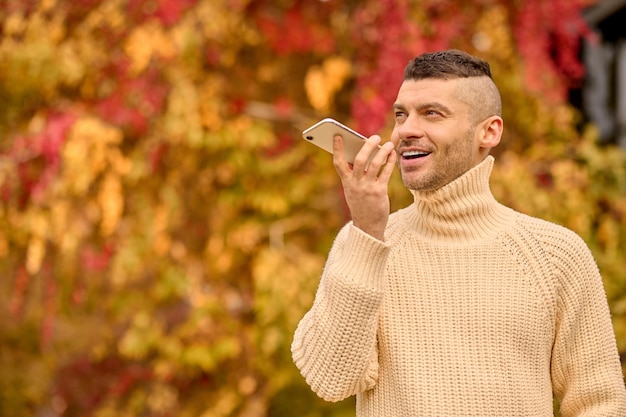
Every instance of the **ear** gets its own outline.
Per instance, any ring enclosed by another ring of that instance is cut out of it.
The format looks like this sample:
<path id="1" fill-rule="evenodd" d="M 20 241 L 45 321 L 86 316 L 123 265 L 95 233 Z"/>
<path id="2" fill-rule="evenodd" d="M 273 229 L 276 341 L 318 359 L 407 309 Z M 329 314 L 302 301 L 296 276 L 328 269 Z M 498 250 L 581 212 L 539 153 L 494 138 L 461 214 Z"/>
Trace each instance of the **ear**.
<path id="1" fill-rule="evenodd" d="M 488 153 L 490 149 L 496 147 L 500 142 L 503 130 L 503 121 L 501 117 L 497 116 L 491 116 L 483 121 L 481 124 L 482 125 L 479 132 L 479 145 L 481 150 L 484 150 Z"/>

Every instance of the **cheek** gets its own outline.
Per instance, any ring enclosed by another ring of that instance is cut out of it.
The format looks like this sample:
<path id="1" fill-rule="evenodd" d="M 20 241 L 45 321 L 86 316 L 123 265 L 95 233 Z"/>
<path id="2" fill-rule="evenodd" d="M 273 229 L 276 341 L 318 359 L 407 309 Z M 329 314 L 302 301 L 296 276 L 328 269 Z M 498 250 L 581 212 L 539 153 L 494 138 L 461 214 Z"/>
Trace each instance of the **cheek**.
<path id="1" fill-rule="evenodd" d="M 465 135 L 457 136 L 456 139 L 443 142 L 440 142 L 438 147 L 441 152 L 441 155 L 447 158 L 451 158 L 455 160 L 461 160 L 469 158 L 473 158 L 474 138 L 467 133 Z"/>

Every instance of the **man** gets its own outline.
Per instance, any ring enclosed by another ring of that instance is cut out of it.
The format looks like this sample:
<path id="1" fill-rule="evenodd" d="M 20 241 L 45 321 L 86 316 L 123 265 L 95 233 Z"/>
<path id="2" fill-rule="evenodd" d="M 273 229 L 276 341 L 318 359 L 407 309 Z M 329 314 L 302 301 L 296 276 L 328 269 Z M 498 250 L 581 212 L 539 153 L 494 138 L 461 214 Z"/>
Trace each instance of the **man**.
<path id="1" fill-rule="evenodd" d="M 325 400 L 336 401 L 357 394 L 357 416 L 499 416 L 545 417 L 553 414 L 553 394 L 559 399 L 562 416 L 626 417 L 626 392 L 602 280 L 588 248 L 578 236 L 563 227 L 518 213 L 498 203 L 489 190 L 489 179 L 494 159 L 488 152 L 499 143 L 503 128 L 500 97 L 486 62 L 458 50 L 421 55 L 408 64 L 394 107 L 395 125 L 392 135 L 365 170 L 369 154 L 381 143 L 379 135 L 369 138 L 352 165 L 345 162 L 341 137 L 334 141 L 334 164 L 341 178 L 352 221 L 341 230 L 329 254 L 313 306 L 298 325 L 292 346 L 293 359 L 311 388 Z M 405 185 L 416 197 L 413 205 L 391 214 L 386 186 L 397 161 Z"/>

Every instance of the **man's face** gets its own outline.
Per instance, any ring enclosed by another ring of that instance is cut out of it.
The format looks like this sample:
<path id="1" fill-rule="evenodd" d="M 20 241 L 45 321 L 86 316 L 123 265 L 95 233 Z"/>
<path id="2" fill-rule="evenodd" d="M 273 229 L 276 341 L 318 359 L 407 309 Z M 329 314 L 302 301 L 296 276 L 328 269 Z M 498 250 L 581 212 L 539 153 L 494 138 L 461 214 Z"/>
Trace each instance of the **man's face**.
<path id="1" fill-rule="evenodd" d="M 398 153 L 398 163 L 405 186 L 412 190 L 426 191 L 440 188 L 457 178 L 481 161 L 477 136 L 478 128 L 472 123 L 471 104 L 467 102 L 467 94 L 462 94 L 464 79 L 443 80 L 437 79 L 426 79 L 418 81 L 406 80 L 400 88 L 394 108 L 395 124 L 391 139 Z"/>

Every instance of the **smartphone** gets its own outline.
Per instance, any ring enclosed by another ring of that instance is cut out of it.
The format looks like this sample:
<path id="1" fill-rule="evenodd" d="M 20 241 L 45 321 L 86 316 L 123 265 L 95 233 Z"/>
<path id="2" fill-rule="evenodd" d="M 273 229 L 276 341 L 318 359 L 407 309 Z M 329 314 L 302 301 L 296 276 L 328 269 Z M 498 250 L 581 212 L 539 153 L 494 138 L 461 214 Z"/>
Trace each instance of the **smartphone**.
<path id="1" fill-rule="evenodd" d="M 333 154 L 333 139 L 336 134 L 342 136 L 344 145 L 344 151 L 346 159 L 349 163 L 353 163 L 356 156 L 367 138 L 339 122 L 331 118 L 325 118 L 302 132 L 303 138 L 309 142 Z M 368 164 L 378 151 L 376 149 L 371 155 L 368 161 Z"/>

